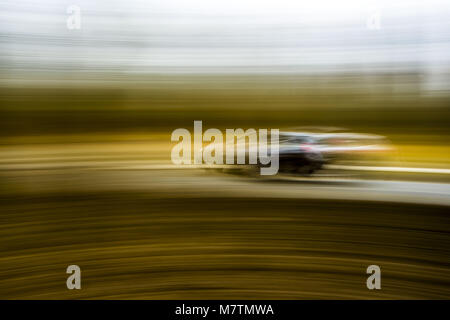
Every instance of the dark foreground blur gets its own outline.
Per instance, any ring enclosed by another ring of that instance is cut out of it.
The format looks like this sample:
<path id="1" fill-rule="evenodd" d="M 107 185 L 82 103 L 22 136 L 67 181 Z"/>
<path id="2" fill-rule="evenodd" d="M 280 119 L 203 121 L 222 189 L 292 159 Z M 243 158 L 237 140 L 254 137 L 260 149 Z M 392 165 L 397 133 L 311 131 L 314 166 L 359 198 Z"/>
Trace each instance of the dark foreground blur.
<path id="1" fill-rule="evenodd" d="M 450 298 L 449 255 L 449 241 L 450 221 L 446 207 L 381 203 L 272 199 L 188 198 L 156 197 L 151 193 L 83 192 L 67 194 L 63 193 L 14 198 L 2 203 L 2 245 L 1 270 L 2 279 L 0 287 L 3 298 L 66 298 L 231 299 L 303 299 L 330 298 L 334 299 L 363 298 L 401 299 L 410 298 Z M 69 291 L 65 286 L 65 267 L 75 263 L 82 268 L 82 291 Z M 367 290 L 365 269 L 374 262 L 382 267 L 382 291 L 376 292 Z"/>

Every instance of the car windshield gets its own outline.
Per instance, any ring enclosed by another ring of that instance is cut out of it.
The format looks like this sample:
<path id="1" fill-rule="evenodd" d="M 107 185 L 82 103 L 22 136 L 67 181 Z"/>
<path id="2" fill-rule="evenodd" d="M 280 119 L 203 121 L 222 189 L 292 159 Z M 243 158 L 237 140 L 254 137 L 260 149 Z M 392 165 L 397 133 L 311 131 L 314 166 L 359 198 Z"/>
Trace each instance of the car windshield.
<path id="1" fill-rule="evenodd" d="M 280 135 L 280 143 L 289 144 L 298 144 L 313 143 L 313 139 L 311 137 L 307 136 L 303 136 L 287 135 Z"/>

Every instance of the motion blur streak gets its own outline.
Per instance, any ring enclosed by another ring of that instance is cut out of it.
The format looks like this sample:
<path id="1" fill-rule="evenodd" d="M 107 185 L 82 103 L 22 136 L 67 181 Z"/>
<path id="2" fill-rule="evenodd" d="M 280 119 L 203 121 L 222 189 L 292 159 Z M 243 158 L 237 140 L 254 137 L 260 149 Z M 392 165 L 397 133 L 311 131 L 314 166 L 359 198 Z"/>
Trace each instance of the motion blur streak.
<path id="1" fill-rule="evenodd" d="M 167 299 L 226 298 L 310 299 L 319 298 L 356 299 L 450 298 L 450 145 L 450 3 L 446 1 L 299 1 L 277 0 L 180 1 L 0 0 L 0 299 L 127 298 Z M 170 167 L 171 133 L 175 128 L 191 128 L 194 120 L 202 120 L 206 128 L 278 128 L 282 130 L 365 133 L 382 136 L 391 151 L 344 157 L 310 175 L 279 175 L 270 179 L 256 178 L 240 168 L 177 168 Z M 75 264 L 82 269 L 82 290 L 66 290 L 66 267 Z M 382 290 L 366 289 L 366 267 L 373 264 L 381 266 Z M 80 28 L 67 28 L 68 6 L 80 7 Z"/>

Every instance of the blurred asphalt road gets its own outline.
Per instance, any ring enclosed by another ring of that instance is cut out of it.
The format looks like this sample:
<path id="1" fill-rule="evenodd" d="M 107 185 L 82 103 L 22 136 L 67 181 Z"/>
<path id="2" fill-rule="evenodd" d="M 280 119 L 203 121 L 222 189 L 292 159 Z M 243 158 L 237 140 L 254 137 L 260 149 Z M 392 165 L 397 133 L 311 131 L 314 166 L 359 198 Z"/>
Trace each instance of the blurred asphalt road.
<path id="1" fill-rule="evenodd" d="M 264 198 L 325 199 L 357 200 L 433 204 L 450 206 L 450 188 L 448 183 L 378 180 L 368 180 L 350 176 L 346 177 L 336 176 L 297 177 L 270 176 L 257 179 L 244 176 L 222 174 L 218 171 L 213 169 L 159 170 L 136 169 L 124 169 L 105 166 L 104 170 L 98 167 L 89 168 L 72 166 L 66 169 L 63 164 L 54 168 L 27 170 L 18 170 L 0 171 L 1 180 L 0 185 L 4 192 L 39 193 L 103 191 L 148 192 L 162 196 L 191 197 L 226 197 Z"/>

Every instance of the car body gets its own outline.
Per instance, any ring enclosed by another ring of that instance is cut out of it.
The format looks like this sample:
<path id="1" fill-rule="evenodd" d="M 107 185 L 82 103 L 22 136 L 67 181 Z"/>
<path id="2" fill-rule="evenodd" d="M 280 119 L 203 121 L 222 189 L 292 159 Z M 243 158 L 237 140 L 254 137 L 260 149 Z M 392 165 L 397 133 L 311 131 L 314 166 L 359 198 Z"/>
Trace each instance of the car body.
<path id="1" fill-rule="evenodd" d="M 354 160 L 367 155 L 386 151 L 390 149 L 384 137 L 376 135 L 346 132 L 308 132 L 286 131 L 280 131 L 279 136 L 279 173 L 290 174 L 310 175 L 323 168 L 323 166 L 337 161 L 353 159 Z"/>

